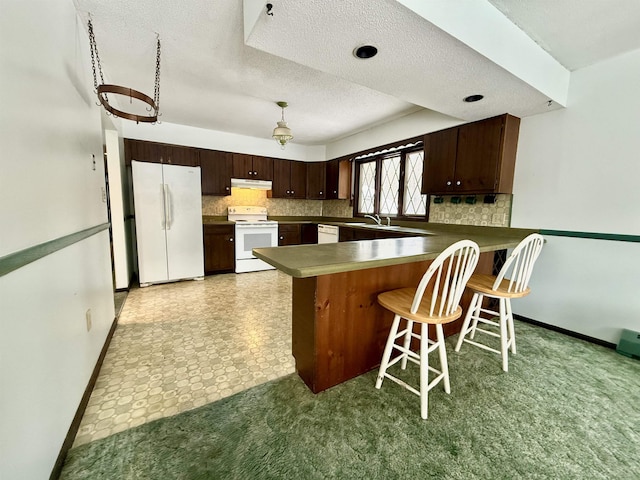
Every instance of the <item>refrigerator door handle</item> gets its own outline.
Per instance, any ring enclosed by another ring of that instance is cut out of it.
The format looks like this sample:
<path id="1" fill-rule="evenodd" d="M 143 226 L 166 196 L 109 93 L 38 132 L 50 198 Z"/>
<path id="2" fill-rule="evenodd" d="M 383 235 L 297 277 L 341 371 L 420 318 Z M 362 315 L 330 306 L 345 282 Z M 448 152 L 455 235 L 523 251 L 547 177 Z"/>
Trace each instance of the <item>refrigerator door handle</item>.
<path id="1" fill-rule="evenodd" d="M 166 191 L 165 186 L 164 184 L 160 184 L 161 190 L 162 202 L 161 223 L 160 221 L 162 230 L 166 230 Z"/>
<path id="2" fill-rule="evenodd" d="M 164 184 L 164 193 L 165 215 L 165 229 L 170 231 L 172 222 L 171 209 L 171 198 L 168 184 Z"/>

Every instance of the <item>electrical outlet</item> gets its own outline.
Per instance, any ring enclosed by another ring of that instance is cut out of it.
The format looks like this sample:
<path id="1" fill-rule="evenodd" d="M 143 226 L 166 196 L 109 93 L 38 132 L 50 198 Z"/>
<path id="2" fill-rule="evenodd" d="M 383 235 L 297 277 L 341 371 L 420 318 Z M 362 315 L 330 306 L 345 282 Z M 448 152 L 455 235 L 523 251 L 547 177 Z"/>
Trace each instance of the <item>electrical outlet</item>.
<path id="1" fill-rule="evenodd" d="M 86 320 L 86 325 L 87 331 L 90 331 L 92 327 L 92 322 L 91 309 L 88 309 L 86 312 L 85 316 Z"/>
<path id="2" fill-rule="evenodd" d="M 502 225 L 505 223 L 506 219 L 506 214 L 502 213 L 494 213 L 492 216 L 492 224 L 497 225 Z"/>
<path id="3" fill-rule="evenodd" d="M 102 201 L 104 203 L 106 203 L 107 199 L 106 193 L 106 189 L 105 187 L 101 187 L 101 191 Z"/>

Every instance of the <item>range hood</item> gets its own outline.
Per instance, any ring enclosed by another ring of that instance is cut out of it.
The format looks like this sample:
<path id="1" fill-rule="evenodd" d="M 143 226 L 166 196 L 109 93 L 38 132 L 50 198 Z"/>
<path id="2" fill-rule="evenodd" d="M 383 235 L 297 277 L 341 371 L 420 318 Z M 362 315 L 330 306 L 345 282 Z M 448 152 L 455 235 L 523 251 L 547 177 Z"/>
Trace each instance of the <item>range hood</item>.
<path id="1" fill-rule="evenodd" d="M 231 187 L 239 188 L 243 188 L 263 190 L 272 190 L 272 181 L 263 180 L 245 179 L 231 178 Z"/>

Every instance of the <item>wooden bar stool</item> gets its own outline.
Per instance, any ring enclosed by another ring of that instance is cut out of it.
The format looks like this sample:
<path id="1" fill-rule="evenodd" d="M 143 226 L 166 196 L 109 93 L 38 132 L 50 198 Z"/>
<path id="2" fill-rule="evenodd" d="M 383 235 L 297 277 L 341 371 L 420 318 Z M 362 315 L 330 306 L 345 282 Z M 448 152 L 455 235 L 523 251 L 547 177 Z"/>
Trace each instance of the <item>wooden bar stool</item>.
<path id="1" fill-rule="evenodd" d="M 477 244 L 469 240 L 462 240 L 450 246 L 439 255 L 428 268 L 417 288 L 403 288 L 378 294 L 378 303 L 395 314 L 394 320 L 385 347 L 375 387 L 381 389 L 384 378 L 388 378 L 418 395 L 421 400 L 421 417 L 426 420 L 428 413 L 428 391 L 443 379 L 446 393 L 450 393 L 450 386 L 444 337 L 442 325 L 458 319 L 463 314 L 459 303 L 466 284 L 478 263 L 479 249 Z M 420 366 L 420 383 L 419 390 L 387 372 L 389 367 L 400 361 L 402 370 L 406 369 L 408 359 Z M 441 371 L 429 366 L 428 354 L 438 348 Z M 436 341 L 429 339 L 428 328 L 431 323 L 436 327 Z M 420 341 L 419 354 L 411 350 L 411 341 L 414 338 Z M 421 323 L 420 335 L 413 332 L 413 322 Z M 406 328 L 398 332 L 401 319 L 406 320 Z M 429 370 L 437 375 L 430 383 L 428 378 Z M 394 358 L 390 359 L 394 349 L 401 353 Z M 395 342 L 401 338 L 401 345 Z"/>
<path id="2" fill-rule="evenodd" d="M 528 286 L 534 264 L 540 253 L 544 240 L 540 234 L 531 234 L 519 243 L 508 258 L 497 276 L 482 274 L 474 274 L 468 282 L 467 287 L 473 290 L 474 294 L 465 318 L 455 349 L 458 353 L 463 343 L 468 343 L 486 350 L 501 354 L 503 371 L 508 372 L 508 352 L 516 353 L 515 333 L 510 299 L 523 297 L 529 294 L 530 290 Z M 494 337 L 500 338 L 500 350 L 493 348 L 475 340 L 475 333 L 480 333 Z M 499 312 L 482 307 L 484 297 L 499 299 Z M 478 323 L 489 325 L 490 330 L 478 327 Z M 483 313 L 490 317 L 482 317 Z"/>

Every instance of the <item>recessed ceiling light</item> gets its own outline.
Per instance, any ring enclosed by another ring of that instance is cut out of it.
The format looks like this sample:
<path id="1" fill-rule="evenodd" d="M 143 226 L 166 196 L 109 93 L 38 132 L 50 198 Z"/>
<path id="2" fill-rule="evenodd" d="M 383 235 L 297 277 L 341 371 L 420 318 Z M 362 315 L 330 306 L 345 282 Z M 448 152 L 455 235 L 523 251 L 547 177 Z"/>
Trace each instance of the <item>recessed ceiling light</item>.
<path id="1" fill-rule="evenodd" d="M 357 58 L 364 59 L 368 59 L 374 57 L 378 51 L 376 47 L 371 45 L 364 45 L 354 49 L 353 53 Z"/>
<path id="2" fill-rule="evenodd" d="M 483 99 L 484 97 L 485 96 L 478 94 L 474 94 L 476 95 L 471 95 L 464 98 L 464 101 L 470 103 L 479 101 Z"/>

